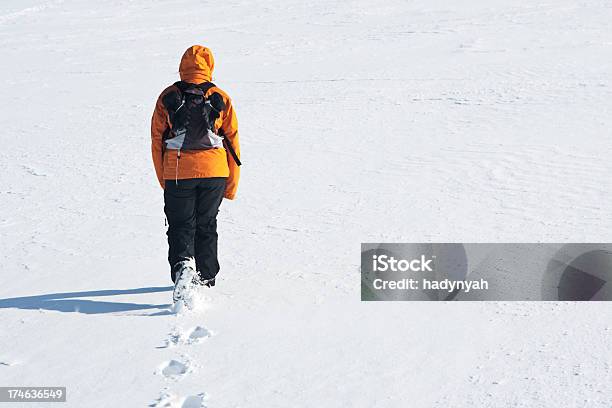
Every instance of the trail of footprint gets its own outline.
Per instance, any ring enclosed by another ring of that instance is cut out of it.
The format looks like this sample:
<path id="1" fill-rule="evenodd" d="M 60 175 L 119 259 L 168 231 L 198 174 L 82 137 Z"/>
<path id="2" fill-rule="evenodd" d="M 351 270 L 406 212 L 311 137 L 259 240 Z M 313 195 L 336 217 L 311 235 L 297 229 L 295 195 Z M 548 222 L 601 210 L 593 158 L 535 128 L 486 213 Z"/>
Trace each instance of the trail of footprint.
<path id="1" fill-rule="evenodd" d="M 211 337 L 214 334 L 204 326 L 198 325 L 188 330 L 184 330 L 178 327 L 174 327 L 162 346 L 156 348 L 170 348 L 182 345 L 187 346 L 200 343 L 207 338 Z M 195 395 L 189 395 L 183 398 L 168 392 L 166 388 L 161 391 L 159 398 L 148 406 L 156 408 L 205 408 L 204 400 L 207 394 L 203 393 Z M 160 365 L 157 371 L 159 373 L 168 380 L 178 381 L 191 371 L 191 364 L 185 355 L 182 360 L 173 359 L 165 362 Z"/>

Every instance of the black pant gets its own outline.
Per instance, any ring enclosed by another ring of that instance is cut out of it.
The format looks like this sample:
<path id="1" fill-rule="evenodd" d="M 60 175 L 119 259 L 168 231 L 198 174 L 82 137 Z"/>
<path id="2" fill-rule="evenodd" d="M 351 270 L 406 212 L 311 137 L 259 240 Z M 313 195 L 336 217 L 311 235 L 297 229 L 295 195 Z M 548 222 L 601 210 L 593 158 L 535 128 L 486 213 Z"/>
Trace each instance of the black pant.
<path id="1" fill-rule="evenodd" d="M 174 267 L 178 262 L 191 258 L 195 258 L 197 268 L 202 279 L 211 279 L 215 277 L 220 269 L 217 257 L 217 215 L 225 190 L 226 178 L 218 177 L 216 178 L 202 178 L 177 180 L 166 180 L 164 194 L 164 209 L 169 226 L 167 232 L 169 248 L 168 259 L 171 271 L 171 278 L 175 282 L 175 272 Z"/>

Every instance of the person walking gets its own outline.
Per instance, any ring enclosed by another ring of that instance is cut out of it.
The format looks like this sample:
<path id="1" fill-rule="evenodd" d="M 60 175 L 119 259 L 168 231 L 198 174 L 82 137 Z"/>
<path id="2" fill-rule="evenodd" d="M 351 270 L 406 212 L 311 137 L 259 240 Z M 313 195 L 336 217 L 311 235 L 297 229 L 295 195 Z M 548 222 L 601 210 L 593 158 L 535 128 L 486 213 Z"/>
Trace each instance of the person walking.
<path id="1" fill-rule="evenodd" d="M 212 50 L 200 45 L 194 45 L 185 50 L 179 65 L 180 80 L 164 90 L 157 100 L 151 123 L 151 138 L 152 156 L 157 178 L 164 191 L 164 210 L 168 224 L 167 236 L 169 245 L 168 256 L 171 278 L 175 285 L 173 296 L 175 301 L 181 300 L 193 285 L 214 286 L 216 277 L 220 269 L 217 254 L 217 215 L 223 198 L 235 200 L 240 173 L 240 151 L 237 119 L 230 97 L 223 91 L 211 82 L 214 65 Z"/>

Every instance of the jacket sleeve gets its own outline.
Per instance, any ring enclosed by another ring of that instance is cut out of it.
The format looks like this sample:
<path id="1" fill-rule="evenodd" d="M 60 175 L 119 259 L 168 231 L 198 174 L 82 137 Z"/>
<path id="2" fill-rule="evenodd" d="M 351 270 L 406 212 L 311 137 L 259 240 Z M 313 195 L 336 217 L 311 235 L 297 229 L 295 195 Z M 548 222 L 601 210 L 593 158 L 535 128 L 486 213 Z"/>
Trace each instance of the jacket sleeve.
<path id="1" fill-rule="evenodd" d="M 161 101 L 161 95 L 157 101 L 155 109 L 152 117 L 151 126 L 151 147 L 153 163 L 154 165 L 157 178 L 162 188 L 165 188 L 165 182 L 163 178 L 164 169 L 163 168 L 163 151 L 162 140 L 163 134 L 168 127 L 167 117 L 167 113 Z"/>
<path id="2" fill-rule="evenodd" d="M 238 158 L 240 159 L 240 145 L 239 141 L 237 117 L 231 101 L 228 97 L 227 106 L 221 127 L 225 137 L 234 149 Z M 231 200 L 235 199 L 240 175 L 240 168 L 234 160 L 230 152 L 226 151 L 227 160 L 229 169 L 229 176 L 227 181 L 225 193 L 224 197 Z"/>

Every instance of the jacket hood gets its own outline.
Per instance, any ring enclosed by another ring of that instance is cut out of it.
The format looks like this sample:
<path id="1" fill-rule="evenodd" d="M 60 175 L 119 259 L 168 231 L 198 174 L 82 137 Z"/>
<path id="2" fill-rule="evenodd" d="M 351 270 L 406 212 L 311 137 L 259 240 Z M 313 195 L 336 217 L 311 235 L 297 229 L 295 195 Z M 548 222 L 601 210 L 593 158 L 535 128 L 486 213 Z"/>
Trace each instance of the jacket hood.
<path id="1" fill-rule="evenodd" d="M 179 71 L 181 80 L 186 82 L 198 84 L 204 82 L 211 81 L 214 68 L 214 59 L 211 50 L 206 47 L 199 45 L 195 45 L 188 48 L 183 55 L 179 67 Z"/>

